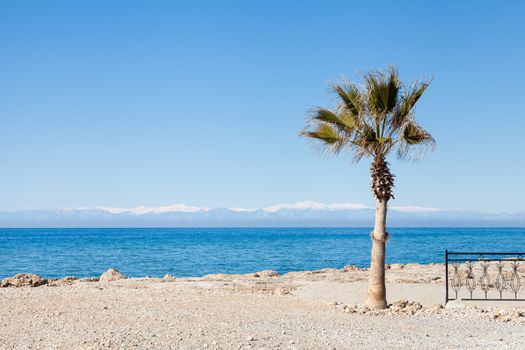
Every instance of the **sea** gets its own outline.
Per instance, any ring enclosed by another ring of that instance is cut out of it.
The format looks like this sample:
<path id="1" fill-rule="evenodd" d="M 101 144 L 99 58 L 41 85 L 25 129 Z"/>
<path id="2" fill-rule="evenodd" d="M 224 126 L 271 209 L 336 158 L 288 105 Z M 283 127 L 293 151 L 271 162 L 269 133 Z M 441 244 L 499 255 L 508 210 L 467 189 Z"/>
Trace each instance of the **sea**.
<path id="1" fill-rule="evenodd" d="M 49 277 L 75 276 L 79 277 L 98 276 L 110 267 L 115 268 L 130 277 L 161 276 L 168 273 L 180 277 L 195 277 L 213 273 L 248 273 L 271 268 L 279 273 L 326 268 L 340 268 L 346 265 L 368 266 L 371 247 L 370 228 L 66 228 L 5 228 L 0 230 L 0 279 L 18 273 L 34 273 Z M 525 252 L 525 228 L 391 228 L 387 249 L 387 263 L 421 263 L 444 262 L 445 250 L 460 251 Z"/>

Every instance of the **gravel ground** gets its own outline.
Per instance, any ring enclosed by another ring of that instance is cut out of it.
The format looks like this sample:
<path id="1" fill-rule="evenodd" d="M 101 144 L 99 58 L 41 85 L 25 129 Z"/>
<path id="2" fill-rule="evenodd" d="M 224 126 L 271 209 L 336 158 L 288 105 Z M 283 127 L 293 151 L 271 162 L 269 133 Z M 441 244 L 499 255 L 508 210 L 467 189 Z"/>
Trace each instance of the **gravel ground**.
<path id="1" fill-rule="evenodd" d="M 424 309 L 414 315 L 390 313 L 379 315 L 364 311 L 348 312 L 349 307 L 326 302 L 326 298 L 317 298 L 311 292 L 316 289 L 320 296 L 332 286 L 350 285 L 354 282 L 342 282 L 337 278 L 321 278 L 323 288 L 312 288 L 306 297 L 301 290 L 319 282 L 319 274 L 312 280 L 305 275 L 295 277 L 244 278 L 239 276 L 218 278 L 188 279 L 169 282 L 158 279 L 130 279 L 107 283 L 91 282 L 73 282 L 69 285 L 13 288 L 0 288 L 0 349 L 263 349 L 525 349 L 525 317 L 501 320 L 473 308 L 445 310 L 434 313 Z"/>

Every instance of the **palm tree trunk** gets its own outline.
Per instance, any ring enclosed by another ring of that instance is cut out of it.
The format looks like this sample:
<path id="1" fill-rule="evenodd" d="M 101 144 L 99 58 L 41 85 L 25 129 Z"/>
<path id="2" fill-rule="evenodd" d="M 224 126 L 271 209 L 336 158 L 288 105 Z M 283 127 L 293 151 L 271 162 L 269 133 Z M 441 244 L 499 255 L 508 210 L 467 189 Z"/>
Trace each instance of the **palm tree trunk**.
<path id="1" fill-rule="evenodd" d="M 374 230 L 371 235 L 372 243 L 371 262 L 369 272 L 369 278 L 366 305 L 371 308 L 378 309 L 387 309 L 385 277 L 385 248 L 387 236 L 386 229 L 387 199 L 376 199 L 376 209 Z"/>

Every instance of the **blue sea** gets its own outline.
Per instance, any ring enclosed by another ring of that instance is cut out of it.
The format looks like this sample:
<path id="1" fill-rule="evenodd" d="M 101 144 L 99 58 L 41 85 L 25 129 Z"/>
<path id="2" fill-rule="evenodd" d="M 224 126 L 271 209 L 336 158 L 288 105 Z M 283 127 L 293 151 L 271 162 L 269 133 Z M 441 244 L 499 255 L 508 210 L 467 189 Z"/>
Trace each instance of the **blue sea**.
<path id="1" fill-rule="evenodd" d="M 79 277 L 98 276 L 111 266 L 132 277 L 159 276 L 169 273 L 179 277 L 188 276 L 200 276 L 211 273 L 247 273 L 265 269 L 272 269 L 282 273 L 291 271 L 327 268 L 340 268 L 348 264 L 368 267 L 371 244 L 369 236 L 370 228 L 161 228 L 84 229 L 0 229 L 0 278 L 23 272 L 37 273 L 49 277 L 61 277 L 71 275 Z M 387 248 L 387 263 L 420 263 L 443 262 L 445 249 L 453 251 L 525 251 L 525 228 L 392 228 Z"/>

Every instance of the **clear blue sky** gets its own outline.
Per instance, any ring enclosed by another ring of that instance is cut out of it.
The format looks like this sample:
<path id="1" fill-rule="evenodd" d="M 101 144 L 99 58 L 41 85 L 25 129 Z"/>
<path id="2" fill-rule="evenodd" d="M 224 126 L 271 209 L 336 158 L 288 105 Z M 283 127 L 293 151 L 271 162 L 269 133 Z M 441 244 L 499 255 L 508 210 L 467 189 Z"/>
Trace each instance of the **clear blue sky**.
<path id="1" fill-rule="evenodd" d="M 179 203 L 203 206 L 260 207 L 309 199 L 326 202 L 374 203 L 369 188 L 368 161 L 353 165 L 348 157 L 320 157 L 309 143 L 297 136 L 309 108 L 334 102 L 327 92 L 327 84 L 344 76 L 358 80 L 360 71 L 398 64 L 402 78 L 435 77 L 416 111 L 421 123 L 432 131 L 438 143 L 437 151 L 418 164 L 392 161 L 393 172 L 397 175 L 396 199 L 393 204 L 494 211 L 525 211 L 524 113 L 525 89 L 525 4 L 520 1 L 381 1 L 127 1 L 5 1 L 0 4 L 0 210 L 107 205 L 122 207 Z"/>

